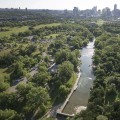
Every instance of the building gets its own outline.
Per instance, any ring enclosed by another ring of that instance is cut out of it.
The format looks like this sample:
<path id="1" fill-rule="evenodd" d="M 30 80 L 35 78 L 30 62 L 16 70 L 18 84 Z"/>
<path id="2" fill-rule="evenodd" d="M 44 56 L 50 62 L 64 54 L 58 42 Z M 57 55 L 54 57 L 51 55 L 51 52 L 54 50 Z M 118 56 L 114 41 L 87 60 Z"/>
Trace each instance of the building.
<path id="1" fill-rule="evenodd" d="M 120 16 L 120 10 L 118 9 L 117 8 L 117 4 L 115 4 L 114 7 L 113 13 L 114 19 L 118 19 Z"/>
<path id="2" fill-rule="evenodd" d="M 73 11 L 73 15 L 74 17 L 78 17 L 79 13 L 79 11 L 78 7 L 74 7 Z"/>
<path id="3" fill-rule="evenodd" d="M 118 10 L 117 9 L 117 4 L 115 4 L 114 7 L 114 11 Z"/>
<path id="4" fill-rule="evenodd" d="M 97 6 L 94 6 L 92 9 L 94 14 L 97 14 Z"/>
<path id="5" fill-rule="evenodd" d="M 98 10 L 98 15 L 100 16 L 102 12 L 101 10 Z"/>
<path id="6" fill-rule="evenodd" d="M 102 12 L 102 18 L 105 19 L 111 19 L 112 15 L 112 13 L 110 9 L 110 8 L 107 7 L 103 9 Z"/>

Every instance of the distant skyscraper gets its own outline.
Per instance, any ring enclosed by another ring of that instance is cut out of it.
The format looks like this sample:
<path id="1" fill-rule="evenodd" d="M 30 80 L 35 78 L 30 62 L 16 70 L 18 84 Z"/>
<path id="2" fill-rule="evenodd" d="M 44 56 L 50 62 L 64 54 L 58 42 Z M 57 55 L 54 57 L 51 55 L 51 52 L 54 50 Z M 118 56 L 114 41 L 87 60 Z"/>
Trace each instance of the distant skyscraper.
<path id="1" fill-rule="evenodd" d="M 97 14 L 97 6 L 94 6 L 92 9 L 94 15 Z"/>
<path id="2" fill-rule="evenodd" d="M 118 9 L 117 8 L 117 3 L 116 5 L 115 3 L 113 12 L 114 18 L 115 19 L 116 19 L 120 17 L 120 10 Z"/>
<path id="3" fill-rule="evenodd" d="M 66 8 L 64 11 L 64 14 L 67 14 L 68 12 L 68 10 Z"/>
<path id="4" fill-rule="evenodd" d="M 25 8 L 26 11 L 29 9 Z"/>
<path id="5" fill-rule="evenodd" d="M 108 19 L 112 17 L 112 13 L 110 9 L 110 8 L 107 7 L 103 9 L 102 12 L 102 17 Z"/>
<path id="6" fill-rule="evenodd" d="M 101 15 L 102 11 L 101 13 L 101 10 L 98 10 L 98 14 Z"/>
<path id="7" fill-rule="evenodd" d="M 73 14 L 76 18 L 78 15 L 79 10 L 78 7 L 74 7 L 73 12 Z"/>
<path id="8" fill-rule="evenodd" d="M 67 18 L 68 14 L 68 10 L 66 8 L 64 11 L 64 14 Z"/>
<path id="9" fill-rule="evenodd" d="M 95 12 L 97 12 L 97 6 L 96 6 L 91 9 Z"/>
<path id="10" fill-rule="evenodd" d="M 117 9 L 117 4 L 115 4 L 114 7 L 114 11 L 118 10 Z"/>

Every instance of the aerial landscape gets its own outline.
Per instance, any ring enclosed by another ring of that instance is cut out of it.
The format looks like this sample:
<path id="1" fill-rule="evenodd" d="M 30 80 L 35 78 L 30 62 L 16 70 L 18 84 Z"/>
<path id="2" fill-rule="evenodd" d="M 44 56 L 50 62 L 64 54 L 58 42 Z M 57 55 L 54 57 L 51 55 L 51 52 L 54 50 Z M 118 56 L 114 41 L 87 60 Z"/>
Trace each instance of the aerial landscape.
<path id="1" fill-rule="evenodd" d="M 120 120 L 120 1 L 118 0 L 83 0 L 45 0 L 47 1 L 39 0 L 0 0 L 0 120 Z"/>

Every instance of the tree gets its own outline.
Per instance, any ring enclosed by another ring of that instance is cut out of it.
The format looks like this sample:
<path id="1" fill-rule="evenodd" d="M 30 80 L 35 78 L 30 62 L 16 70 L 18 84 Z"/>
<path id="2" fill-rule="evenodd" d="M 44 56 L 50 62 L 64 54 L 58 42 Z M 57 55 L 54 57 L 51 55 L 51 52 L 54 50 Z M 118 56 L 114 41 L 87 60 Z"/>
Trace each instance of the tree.
<path id="1" fill-rule="evenodd" d="M 111 103 L 114 101 L 117 95 L 117 92 L 115 84 L 111 84 L 110 87 L 109 85 L 106 91 L 106 101 L 110 102 Z"/>
<path id="2" fill-rule="evenodd" d="M 36 109 L 36 107 L 42 107 L 43 105 L 47 105 L 50 99 L 49 95 L 48 94 L 46 89 L 41 87 L 36 87 L 38 88 L 32 88 L 27 95 L 27 104 L 32 105 L 34 105 Z"/>
<path id="3" fill-rule="evenodd" d="M 74 66 L 74 70 L 78 70 L 77 69 L 79 62 L 78 57 L 77 53 L 78 55 L 77 51 L 74 51 L 69 54 L 69 59 L 68 59 Z"/>
<path id="4" fill-rule="evenodd" d="M 38 67 L 39 71 L 42 72 L 47 72 L 48 69 L 47 69 L 46 65 L 41 65 L 41 63 Z"/>
<path id="5" fill-rule="evenodd" d="M 70 89 L 65 86 L 66 85 L 61 85 L 59 88 L 60 95 L 66 97 L 67 94 L 69 93 Z"/>
<path id="6" fill-rule="evenodd" d="M 105 72 L 103 68 L 102 70 L 99 66 L 95 72 L 95 75 L 100 78 L 102 78 L 105 74 Z"/>
<path id="7" fill-rule="evenodd" d="M 96 37 L 100 36 L 102 34 L 102 30 L 99 28 L 98 28 L 94 30 L 93 35 Z"/>
<path id="8" fill-rule="evenodd" d="M 34 44 L 30 44 L 32 45 L 29 45 L 26 51 L 27 55 L 31 55 L 37 48 L 38 47 Z"/>
<path id="9" fill-rule="evenodd" d="M 82 44 L 83 48 L 85 46 L 87 46 L 89 40 L 87 39 L 85 39 Z"/>
<path id="10" fill-rule="evenodd" d="M 6 109 L 3 111 L 4 110 L 0 110 L 0 120 L 22 120 L 21 116 L 15 111 L 14 110 Z"/>
<path id="11" fill-rule="evenodd" d="M 51 77 L 50 73 L 46 72 L 43 71 L 43 72 L 38 73 L 33 77 L 32 82 L 33 82 L 40 86 L 45 86 L 45 85 L 49 80 L 50 82 Z"/>
<path id="12" fill-rule="evenodd" d="M 58 52 L 57 52 L 55 56 L 55 60 L 57 64 L 61 64 L 63 62 L 68 60 L 69 55 L 69 51 L 67 50 L 62 50 Z"/>
<path id="13" fill-rule="evenodd" d="M 6 82 L 2 81 L 0 81 L 0 92 L 2 92 L 6 90 L 9 86 L 10 85 Z"/>
<path id="14" fill-rule="evenodd" d="M 8 93 L 2 92 L 4 93 L 0 93 L 0 108 L 3 109 L 10 109 L 18 111 L 16 110 L 20 109 L 20 105 L 18 103 L 18 97 L 16 93 Z"/>
<path id="15" fill-rule="evenodd" d="M 71 77 L 74 70 L 74 67 L 72 63 L 68 61 L 63 62 L 59 67 L 58 70 L 59 77 L 63 82 L 67 82 L 70 78 Z"/>
<path id="16" fill-rule="evenodd" d="M 25 75 L 26 73 L 24 69 L 24 64 L 21 62 L 16 62 L 14 65 L 14 70 L 12 74 L 11 75 L 12 78 L 18 78 Z"/>
<path id="17" fill-rule="evenodd" d="M 33 87 L 32 83 L 27 83 L 29 84 L 18 84 L 16 88 L 17 90 L 17 94 L 19 97 L 20 102 L 25 102 L 26 100 L 26 96 Z"/>
<path id="18" fill-rule="evenodd" d="M 111 114 L 112 115 L 112 119 L 119 120 L 120 116 L 120 99 L 118 97 L 113 104 L 113 110 Z"/>

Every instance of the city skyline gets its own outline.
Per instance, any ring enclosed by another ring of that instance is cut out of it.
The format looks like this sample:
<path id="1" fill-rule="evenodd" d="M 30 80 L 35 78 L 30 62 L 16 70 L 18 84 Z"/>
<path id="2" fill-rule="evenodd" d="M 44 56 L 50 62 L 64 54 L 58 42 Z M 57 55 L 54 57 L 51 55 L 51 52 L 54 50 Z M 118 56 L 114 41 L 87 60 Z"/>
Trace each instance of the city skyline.
<path id="1" fill-rule="evenodd" d="M 110 1 L 106 0 L 83 0 L 85 1 L 79 0 L 60 0 L 62 1 L 58 0 L 10 0 L 4 1 L 6 0 L 0 0 L 0 8 L 19 8 L 19 7 L 23 9 L 25 8 L 32 9 L 49 9 L 58 10 L 62 10 L 66 9 L 71 10 L 76 6 L 77 7 L 81 10 L 87 9 L 91 9 L 93 6 L 97 6 L 98 9 L 102 9 L 106 7 L 108 7 L 113 10 L 114 8 L 114 4 L 118 4 L 117 5 L 118 10 L 120 7 L 120 0 L 108 0 Z"/>

